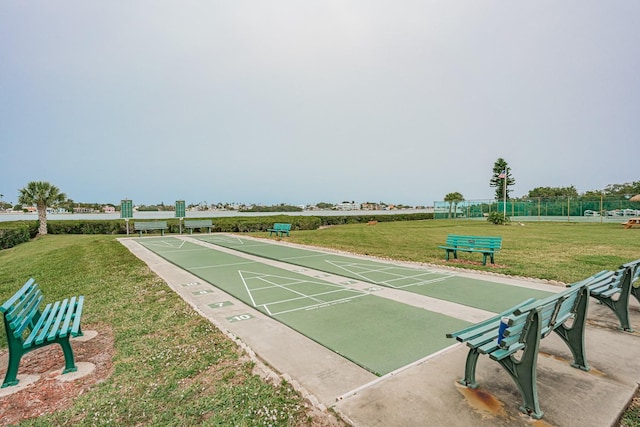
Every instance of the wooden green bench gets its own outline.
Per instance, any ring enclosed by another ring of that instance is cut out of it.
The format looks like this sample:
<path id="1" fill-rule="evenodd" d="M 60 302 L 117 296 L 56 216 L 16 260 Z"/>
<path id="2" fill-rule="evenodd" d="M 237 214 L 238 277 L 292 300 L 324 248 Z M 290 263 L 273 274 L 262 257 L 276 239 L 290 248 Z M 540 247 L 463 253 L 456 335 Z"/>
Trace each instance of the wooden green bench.
<path id="1" fill-rule="evenodd" d="M 84 296 L 75 297 L 47 304 L 43 310 L 39 308 L 44 297 L 38 285 L 32 277 L 25 285 L 0 307 L 0 311 L 3 316 L 9 351 L 8 369 L 1 387 L 4 388 L 18 384 L 17 374 L 20 361 L 23 355 L 38 348 L 53 344 L 59 344 L 62 348 L 65 360 L 65 366 L 64 373 L 77 371 L 69 338 L 83 335 L 81 329 L 80 324 L 84 301 Z"/>
<path id="2" fill-rule="evenodd" d="M 477 388 L 476 375 L 476 366 L 480 354 L 486 354 L 501 365 L 511 377 L 520 392 L 524 402 L 519 409 L 524 413 L 538 419 L 542 417 L 543 413 L 540 408 L 537 393 L 537 357 L 541 340 L 553 332 L 557 333 L 568 346 L 574 358 L 572 366 L 586 371 L 590 369 L 587 363 L 585 353 L 584 335 L 589 296 L 588 285 L 591 277 L 569 287 L 558 293 L 540 300 L 529 299 L 487 320 L 453 333 L 445 335 L 467 344 L 469 350 L 466 361 L 464 377 L 458 382 L 471 388 Z M 564 325 L 572 318 L 570 327 Z M 499 326 L 503 322 L 506 330 Z"/>
<path id="3" fill-rule="evenodd" d="M 162 235 L 164 236 L 164 230 L 168 229 L 167 222 L 165 221 L 147 221 L 143 222 L 134 222 L 134 229 L 140 233 L 140 237 L 142 237 L 142 231 L 148 232 L 149 231 L 160 230 Z"/>
<path id="4" fill-rule="evenodd" d="M 275 233 L 276 235 L 281 237 L 285 235 L 285 233 L 288 237 L 290 234 L 291 224 L 287 223 L 275 223 L 273 227 L 266 230 L 269 231 L 269 236 L 270 236 Z"/>
<path id="5" fill-rule="evenodd" d="M 208 232 L 211 233 L 212 227 L 213 227 L 212 220 L 186 220 L 185 219 L 184 224 L 185 229 L 189 229 L 190 234 L 194 233 L 193 232 L 193 229 L 197 228 L 200 229 L 204 228 L 208 228 Z"/>
<path id="6" fill-rule="evenodd" d="M 596 275 L 598 277 L 589 284 L 589 291 L 591 296 L 598 300 L 598 302 L 610 308 L 617 317 L 620 322 L 620 329 L 629 332 L 633 332 L 630 322 L 629 315 L 629 301 L 632 294 L 640 303 L 640 259 L 635 261 L 624 264 L 616 271 L 602 271 Z"/>
<path id="7" fill-rule="evenodd" d="M 444 245 L 438 247 L 446 251 L 446 260 L 449 261 L 449 255 L 453 254 L 454 259 L 457 259 L 458 252 L 478 252 L 483 254 L 483 265 L 486 265 L 487 256 L 488 258 L 489 256 L 491 264 L 494 264 L 494 254 L 498 252 L 501 248 L 502 241 L 502 237 L 484 236 L 466 236 L 449 234 Z"/>

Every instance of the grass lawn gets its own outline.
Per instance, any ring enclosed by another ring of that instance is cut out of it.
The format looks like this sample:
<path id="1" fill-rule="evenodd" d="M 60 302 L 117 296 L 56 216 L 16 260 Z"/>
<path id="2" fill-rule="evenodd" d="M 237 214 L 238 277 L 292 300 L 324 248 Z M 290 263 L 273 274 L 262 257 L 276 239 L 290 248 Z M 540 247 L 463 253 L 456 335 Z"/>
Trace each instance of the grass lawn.
<path id="1" fill-rule="evenodd" d="M 252 374 L 252 364 L 242 359 L 242 352 L 230 339 L 192 309 L 177 296 L 139 260 L 111 236 L 48 236 L 0 252 L 0 301 L 7 300 L 30 276 L 37 279 L 48 301 L 82 293 L 87 298 L 82 327 L 91 330 L 91 325 L 106 324 L 114 333 L 113 375 L 76 398 L 71 407 L 24 423 L 44 426 L 68 424 L 73 420 L 74 425 L 232 425 L 317 426 L 320 421 L 311 418 L 302 398 L 286 383 L 275 387 Z M 568 282 L 577 281 L 603 269 L 615 269 L 622 263 L 640 258 L 640 230 L 625 230 L 618 224 L 564 223 L 531 223 L 497 226 L 481 221 L 440 220 L 346 225 L 311 231 L 293 231 L 288 241 L 395 259 L 445 265 L 444 251 L 436 247 L 444 243 L 447 233 L 503 236 L 503 249 L 496 257 L 497 266 L 480 266 L 480 254 L 461 254 L 461 259 L 475 263 L 452 265 L 507 274 Z M 625 414 L 625 426 L 640 426 L 640 411 L 636 407 Z M 0 351 L 7 347 L 3 331 L 0 335 Z M 255 237 L 267 237 L 269 233 L 254 233 Z"/>

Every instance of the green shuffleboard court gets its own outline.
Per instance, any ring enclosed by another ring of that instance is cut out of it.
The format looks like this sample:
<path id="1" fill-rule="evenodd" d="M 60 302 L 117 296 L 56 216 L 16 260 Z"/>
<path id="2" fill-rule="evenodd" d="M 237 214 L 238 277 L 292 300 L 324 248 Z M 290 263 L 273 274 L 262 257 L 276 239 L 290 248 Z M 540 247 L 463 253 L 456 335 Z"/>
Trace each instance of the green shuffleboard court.
<path id="1" fill-rule="evenodd" d="M 305 267 L 383 286 L 399 289 L 496 313 L 501 312 L 529 298 L 543 298 L 552 294 L 544 291 L 459 276 L 453 273 L 432 271 L 426 268 L 408 267 L 358 258 L 287 246 L 269 241 L 261 241 L 228 235 L 201 236 L 199 240 L 242 252 Z"/>
<path id="2" fill-rule="evenodd" d="M 380 297 L 371 293 L 332 283 L 217 250 L 206 243 L 198 244 L 172 237 L 135 239 L 138 243 L 207 282 L 357 364 L 379 375 L 386 374 L 438 351 L 453 343 L 444 336 L 448 332 L 468 326 L 468 322 Z"/>

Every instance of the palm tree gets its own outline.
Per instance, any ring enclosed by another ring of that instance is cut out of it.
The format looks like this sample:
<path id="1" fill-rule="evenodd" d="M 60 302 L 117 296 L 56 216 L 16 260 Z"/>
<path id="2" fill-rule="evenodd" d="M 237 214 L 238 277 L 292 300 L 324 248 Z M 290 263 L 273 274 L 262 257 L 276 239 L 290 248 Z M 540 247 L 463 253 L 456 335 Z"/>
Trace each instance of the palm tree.
<path id="1" fill-rule="evenodd" d="M 38 214 L 39 224 L 38 235 L 47 235 L 47 207 L 64 202 L 66 198 L 65 194 L 60 192 L 59 188 L 47 182 L 39 181 L 33 181 L 28 183 L 26 187 L 19 190 L 20 194 L 18 200 L 19 203 L 25 205 L 36 205 Z"/>
<path id="2" fill-rule="evenodd" d="M 458 192 L 451 192 L 453 193 L 449 193 L 445 196 L 444 201 L 449 203 L 449 218 L 451 218 L 452 206 L 456 208 L 453 210 L 457 212 L 457 204 L 462 201 L 464 201 L 464 198 L 462 194 Z"/>

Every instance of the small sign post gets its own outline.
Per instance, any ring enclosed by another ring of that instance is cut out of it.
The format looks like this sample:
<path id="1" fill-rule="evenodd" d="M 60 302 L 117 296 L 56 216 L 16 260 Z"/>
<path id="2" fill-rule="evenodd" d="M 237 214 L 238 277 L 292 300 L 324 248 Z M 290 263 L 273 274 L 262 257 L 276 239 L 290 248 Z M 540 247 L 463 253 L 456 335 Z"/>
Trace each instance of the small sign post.
<path id="1" fill-rule="evenodd" d="M 185 201 L 183 200 L 177 200 L 175 206 L 175 216 L 180 219 L 179 220 L 179 231 L 181 235 L 182 233 L 182 221 L 185 216 Z"/>
<path id="2" fill-rule="evenodd" d="M 132 201 L 128 199 L 125 199 L 121 201 L 121 218 L 124 218 L 126 223 L 126 227 L 127 235 L 129 235 L 129 219 L 133 217 Z"/>

